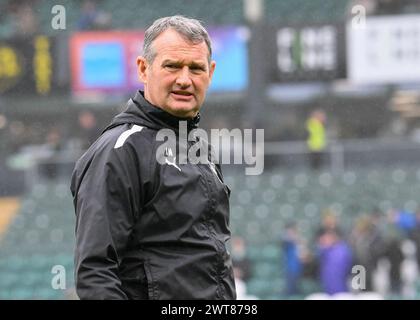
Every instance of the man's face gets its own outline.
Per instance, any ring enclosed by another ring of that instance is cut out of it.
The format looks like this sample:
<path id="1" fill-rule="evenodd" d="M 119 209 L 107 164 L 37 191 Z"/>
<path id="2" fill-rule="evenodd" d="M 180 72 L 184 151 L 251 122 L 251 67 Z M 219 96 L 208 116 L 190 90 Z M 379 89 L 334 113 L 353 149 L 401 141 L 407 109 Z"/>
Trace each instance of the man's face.
<path id="1" fill-rule="evenodd" d="M 192 118 L 197 114 L 203 102 L 215 68 L 215 63 L 213 60 L 209 65 L 208 58 L 209 52 L 206 44 L 204 41 L 198 44 L 193 44 L 185 39 L 173 29 L 168 29 L 159 35 L 153 42 L 152 47 L 155 54 L 155 58 L 151 64 L 142 57 L 137 58 L 138 73 L 141 80 L 144 84 L 145 98 L 151 103 L 163 109 L 173 115 L 183 118 Z"/>

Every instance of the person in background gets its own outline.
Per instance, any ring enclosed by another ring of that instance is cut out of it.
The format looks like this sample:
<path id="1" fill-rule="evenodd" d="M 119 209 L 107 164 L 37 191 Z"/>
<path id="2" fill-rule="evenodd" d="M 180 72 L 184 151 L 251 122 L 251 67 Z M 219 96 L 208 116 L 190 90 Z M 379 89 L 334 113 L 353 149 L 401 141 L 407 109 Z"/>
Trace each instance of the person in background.
<path id="1" fill-rule="evenodd" d="M 307 139 L 306 141 L 309 153 L 309 159 L 310 167 L 315 170 L 321 169 L 324 163 L 325 151 L 327 146 L 326 127 L 325 129 L 326 121 L 326 115 L 324 111 L 320 109 L 318 109 L 312 112 L 306 123 Z"/>
<path id="2" fill-rule="evenodd" d="M 92 145 L 95 140 L 99 137 L 101 133 L 101 129 L 98 127 L 97 122 L 95 116 L 91 111 L 86 110 L 79 113 L 78 120 L 80 130 L 79 134 L 81 135 L 81 149 L 85 150 Z"/>
<path id="3" fill-rule="evenodd" d="M 365 277 L 366 282 L 363 290 L 368 291 L 373 291 L 374 289 L 373 276 L 377 268 L 379 260 L 382 258 L 385 252 L 385 243 L 380 229 L 375 223 L 375 212 L 370 215 L 364 215 L 357 218 L 350 237 L 350 241 L 354 254 L 355 264 L 363 266 L 366 272 Z"/>
<path id="4" fill-rule="evenodd" d="M 97 9 L 96 2 L 92 0 L 85 0 L 81 6 L 81 10 L 80 17 L 78 21 L 78 29 L 86 31 L 91 30 L 97 30 L 110 29 L 112 22 L 112 15 L 109 13 L 102 10 Z"/>
<path id="5" fill-rule="evenodd" d="M 302 275 L 302 263 L 299 251 L 299 243 L 300 241 L 298 231 L 295 223 L 289 223 L 285 229 L 284 237 L 282 239 L 282 248 L 284 260 L 284 264 L 286 279 L 286 287 L 285 296 L 291 296 L 300 294 L 299 282 Z"/>
<path id="6" fill-rule="evenodd" d="M 341 236 L 337 230 L 331 229 L 321 234 L 318 239 L 318 250 L 320 274 L 320 281 L 324 292 L 330 295 L 338 293 L 348 292 L 349 290 L 347 282 L 351 271 L 353 259 L 350 247 L 347 243 Z"/>
<path id="7" fill-rule="evenodd" d="M 9 1 L 8 6 L 3 8 L 7 10 L 10 16 L 9 22 L 6 19 L 5 23 L 10 23 L 9 37 L 10 36 L 21 38 L 21 37 L 25 38 L 35 36 L 39 31 L 40 26 L 38 17 L 34 9 L 35 5 L 34 1 L 28 0 L 22 0 L 20 1 Z"/>
<path id="8" fill-rule="evenodd" d="M 231 253 L 233 266 L 234 268 L 235 277 L 241 279 L 246 283 L 251 276 L 251 263 L 247 256 L 247 252 L 245 240 L 242 237 L 237 236 L 233 237 L 231 242 L 232 244 L 232 251 Z"/>
<path id="9" fill-rule="evenodd" d="M 247 281 L 251 278 L 252 274 L 252 266 L 251 262 L 248 257 L 246 243 L 244 238 L 239 236 L 233 236 L 231 242 L 232 246 L 231 253 L 233 267 L 234 273 L 237 296 L 238 300 L 259 299 L 255 296 L 249 295 L 247 291 Z"/>

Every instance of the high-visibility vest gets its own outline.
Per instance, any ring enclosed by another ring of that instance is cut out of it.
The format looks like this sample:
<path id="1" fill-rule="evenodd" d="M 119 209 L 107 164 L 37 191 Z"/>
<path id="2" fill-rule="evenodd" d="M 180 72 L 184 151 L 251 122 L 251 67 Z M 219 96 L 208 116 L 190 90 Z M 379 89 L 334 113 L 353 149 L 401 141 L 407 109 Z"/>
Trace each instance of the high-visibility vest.
<path id="1" fill-rule="evenodd" d="M 325 128 L 322 122 L 317 119 L 313 118 L 312 118 L 307 121 L 306 128 L 309 134 L 308 136 L 307 143 L 309 150 L 314 151 L 322 151 L 326 146 L 326 141 Z"/>

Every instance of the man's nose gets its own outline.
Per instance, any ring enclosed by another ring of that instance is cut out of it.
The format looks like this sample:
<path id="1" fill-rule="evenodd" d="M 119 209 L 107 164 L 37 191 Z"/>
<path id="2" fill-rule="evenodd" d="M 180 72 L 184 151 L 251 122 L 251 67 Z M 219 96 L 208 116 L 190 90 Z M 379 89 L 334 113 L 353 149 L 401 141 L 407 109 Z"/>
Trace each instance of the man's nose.
<path id="1" fill-rule="evenodd" d="M 189 74 L 189 70 L 188 66 L 184 66 L 180 71 L 178 75 L 176 80 L 176 84 L 183 88 L 185 88 L 191 85 L 191 80 Z"/>

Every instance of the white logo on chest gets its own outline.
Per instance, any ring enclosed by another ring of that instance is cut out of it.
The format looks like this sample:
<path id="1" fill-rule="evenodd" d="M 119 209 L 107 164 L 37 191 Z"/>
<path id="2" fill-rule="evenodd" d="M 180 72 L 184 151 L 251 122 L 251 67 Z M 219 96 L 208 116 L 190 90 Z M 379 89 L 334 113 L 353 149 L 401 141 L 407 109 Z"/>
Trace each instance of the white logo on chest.
<path id="1" fill-rule="evenodd" d="M 174 167 L 178 170 L 181 171 L 180 167 L 176 164 L 176 156 L 173 156 L 173 153 L 171 148 L 167 148 L 166 146 L 164 154 L 165 158 L 165 163 Z M 169 160 L 170 157 L 173 160 Z"/>

